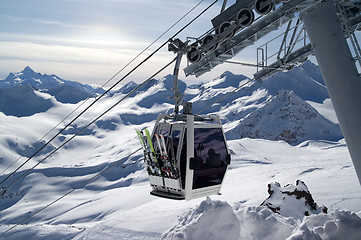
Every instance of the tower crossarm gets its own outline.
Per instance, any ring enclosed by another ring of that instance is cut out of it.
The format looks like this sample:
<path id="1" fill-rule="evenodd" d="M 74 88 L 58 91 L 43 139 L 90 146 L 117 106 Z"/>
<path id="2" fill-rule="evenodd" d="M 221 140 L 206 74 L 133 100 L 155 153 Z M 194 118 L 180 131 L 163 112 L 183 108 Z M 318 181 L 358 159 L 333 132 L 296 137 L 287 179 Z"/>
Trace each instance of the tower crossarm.
<path id="1" fill-rule="evenodd" d="M 200 61 L 189 64 L 184 70 L 186 76 L 193 75 L 197 77 L 209 71 L 218 65 L 223 63 L 236 55 L 241 51 L 247 47 L 254 44 L 259 39 L 269 33 L 278 29 L 284 24 L 295 17 L 295 13 L 296 13 L 318 2 L 317 0 L 293 0 L 284 3 L 269 14 L 261 17 L 248 27 L 242 28 L 231 38 L 219 44 L 217 48 L 213 51 L 208 51 L 204 53 L 203 52 Z"/>

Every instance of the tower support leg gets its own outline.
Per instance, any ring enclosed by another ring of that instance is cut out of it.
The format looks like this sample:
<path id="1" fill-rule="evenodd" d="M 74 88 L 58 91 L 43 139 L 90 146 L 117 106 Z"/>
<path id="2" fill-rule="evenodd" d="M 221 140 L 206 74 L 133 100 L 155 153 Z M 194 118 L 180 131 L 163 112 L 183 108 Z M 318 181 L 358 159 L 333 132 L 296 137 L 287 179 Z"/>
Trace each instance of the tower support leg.
<path id="1" fill-rule="evenodd" d="M 342 29 L 342 26 L 338 18 L 336 9 L 333 3 L 328 2 L 324 2 L 304 11 L 301 16 L 313 47 L 316 58 L 323 76 L 333 105 L 350 153 L 360 183 L 361 185 L 361 80 L 359 75 L 353 58 Z"/>

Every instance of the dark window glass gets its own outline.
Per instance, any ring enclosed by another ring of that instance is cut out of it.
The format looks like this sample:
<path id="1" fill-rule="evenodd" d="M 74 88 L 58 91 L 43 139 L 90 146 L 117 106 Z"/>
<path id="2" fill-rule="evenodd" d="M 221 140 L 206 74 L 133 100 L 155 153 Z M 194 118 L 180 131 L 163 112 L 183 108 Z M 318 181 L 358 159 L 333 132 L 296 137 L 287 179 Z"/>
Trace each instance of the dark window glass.
<path id="1" fill-rule="evenodd" d="M 179 143 L 180 139 L 180 135 L 181 131 L 179 130 L 174 130 L 172 133 L 171 143 L 170 141 L 168 144 L 168 148 L 169 148 L 168 152 L 170 153 L 172 158 L 175 159 L 176 159 Z"/>
<path id="2" fill-rule="evenodd" d="M 180 163 L 180 169 L 182 185 L 182 188 L 185 189 L 185 184 L 186 172 L 186 168 L 187 148 L 187 133 L 185 128 L 185 131 L 183 139 L 183 143 L 181 148 Z"/>
<path id="3" fill-rule="evenodd" d="M 160 129 L 160 134 L 164 136 L 165 138 L 168 137 L 168 131 L 169 133 L 168 129 Z"/>
<path id="4" fill-rule="evenodd" d="M 157 133 L 157 135 L 162 134 L 162 132 L 167 134 L 167 130 L 161 129 L 157 126 L 154 133 L 152 140 L 153 146 L 155 151 L 158 164 L 160 169 L 163 169 L 164 165 L 161 153 L 161 150 L 157 140 L 155 136 Z M 162 174 L 163 176 L 163 171 Z"/>
<path id="5" fill-rule="evenodd" d="M 227 151 L 224 137 L 222 132 L 220 128 L 194 128 L 194 168 L 193 189 L 215 185 L 221 183 L 223 179 L 227 166 L 226 162 L 227 156 Z"/>

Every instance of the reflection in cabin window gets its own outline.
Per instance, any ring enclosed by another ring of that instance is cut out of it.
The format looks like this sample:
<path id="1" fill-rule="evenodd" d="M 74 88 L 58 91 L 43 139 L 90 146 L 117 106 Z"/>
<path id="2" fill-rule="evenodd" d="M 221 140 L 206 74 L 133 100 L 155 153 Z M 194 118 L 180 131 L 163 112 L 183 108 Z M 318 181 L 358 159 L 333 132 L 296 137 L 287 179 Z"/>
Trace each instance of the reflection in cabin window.
<path id="1" fill-rule="evenodd" d="M 194 166 L 193 189 L 220 184 L 222 182 L 227 166 L 227 150 L 225 140 L 222 132 L 220 128 L 194 128 Z"/>
<path id="2" fill-rule="evenodd" d="M 184 138 L 183 136 L 183 141 L 181 149 L 180 162 L 180 171 L 181 175 L 182 189 L 185 189 L 186 170 L 186 166 L 187 154 L 186 149 L 187 151 L 187 133 L 185 129 Z"/>
<path id="3" fill-rule="evenodd" d="M 178 147 L 180 139 L 180 135 L 181 131 L 179 130 L 173 130 L 172 133 L 171 137 L 171 141 L 168 145 L 168 152 L 170 152 L 172 158 L 176 159 L 176 155 L 178 150 Z"/>

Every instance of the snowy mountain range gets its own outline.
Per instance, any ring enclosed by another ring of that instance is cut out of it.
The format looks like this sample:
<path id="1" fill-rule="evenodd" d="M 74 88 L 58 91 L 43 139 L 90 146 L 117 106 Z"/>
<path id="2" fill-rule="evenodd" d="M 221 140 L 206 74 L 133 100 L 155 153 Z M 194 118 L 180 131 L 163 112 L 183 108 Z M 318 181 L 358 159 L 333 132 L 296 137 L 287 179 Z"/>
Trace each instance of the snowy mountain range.
<path id="1" fill-rule="evenodd" d="M 329 97 L 321 75 L 317 66 L 308 61 L 302 66 L 296 68 L 289 72 L 281 73 L 262 82 L 254 82 L 221 101 L 205 111 L 201 114 L 220 112 L 225 126 L 228 139 L 251 138 L 259 138 L 271 140 L 283 140 L 291 144 L 298 144 L 306 140 L 325 140 L 338 141 L 343 137 L 339 126 L 323 116 L 311 105 L 305 101 L 309 101 L 321 104 Z M 55 104 L 46 96 L 39 93 L 47 93 L 61 103 L 77 103 L 90 97 L 97 91 L 102 92 L 91 86 L 64 80 L 54 75 L 44 75 L 33 71 L 30 67 L 26 67 L 21 73 L 12 73 L 5 79 L 0 82 L 0 89 L 3 93 L 0 97 L 0 110 L 7 115 L 11 115 L 19 117 L 26 116 L 46 111 Z M 226 72 L 218 78 L 206 83 L 188 86 L 182 81 L 178 82 L 180 91 L 185 93 L 184 100 L 193 102 L 193 112 L 196 113 L 221 98 L 248 79 L 242 75 L 235 75 L 230 72 Z M 157 105 L 172 104 L 173 77 L 169 75 L 161 79 L 153 79 L 132 95 L 133 98 L 138 98 L 136 106 L 150 109 Z M 157 114 L 162 111 L 154 111 L 146 117 L 138 120 L 128 112 L 119 116 L 123 121 L 133 124 L 141 124 L 155 119 Z M 128 93 L 138 85 L 133 82 L 129 82 L 118 90 L 111 92 L 108 97 Z"/>
<path id="2" fill-rule="evenodd" d="M 17 73 L 10 73 L 6 79 L 0 80 L 0 90 L 4 91 L 10 96 L 15 96 L 20 93 L 28 92 L 26 95 L 32 95 L 31 91 L 29 92 L 29 86 L 30 87 L 37 91 L 50 94 L 50 95 L 55 97 L 58 102 L 65 103 L 77 103 L 80 101 L 97 94 L 102 94 L 105 90 L 97 86 L 85 85 L 77 82 L 65 80 L 55 75 L 50 75 L 38 73 L 33 70 L 28 66 L 22 71 Z M 29 111 L 22 116 L 27 116 L 44 111 L 45 108 L 41 108 L 36 111 L 35 107 L 28 106 L 34 111 Z M 21 111 L 15 111 L 3 110 L 3 112 L 10 115 L 21 116 Z M 9 105 L 8 101 L 10 102 L 7 97 L 1 99 L 3 105 Z M 16 102 L 20 103 L 23 99 L 19 98 Z M 41 104 L 42 100 L 39 98 L 37 104 Z"/>
<path id="3" fill-rule="evenodd" d="M 357 178 L 318 67 L 309 61 L 287 72 L 282 72 L 261 82 L 251 82 L 232 94 L 225 95 L 248 81 L 247 77 L 227 72 L 208 82 L 189 86 L 181 80 L 179 86 L 185 100 L 193 102 L 193 113 L 206 109 L 201 114 L 218 113 L 221 117 L 232 156 L 232 162 L 226 175 L 220 196 L 183 202 L 160 199 L 149 195 L 150 189 L 141 151 L 128 156 L 140 147 L 133 128 L 152 128 L 158 113 L 173 112 L 173 100 L 169 99 L 172 95 L 173 79 L 171 75 L 152 80 L 97 121 L 6 191 L 0 198 L 0 234 L 29 216 L 25 222 L 0 237 L 7 239 L 202 239 L 338 239 L 341 235 L 346 239 L 359 239 L 361 235 L 361 208 L 359 201 L 361 194 Z M 94 100 L 93 96 L 97 87 L 64 80 L 56 76 L 37 73 L 27 66 L 22 72 L 12 73 L 0 83 L 0 182 L 4 179 L 26 159 L 20 156 L 29 157 L 74 117 Z M 139 85 L 134 82 L 130 82 L 109 93 L 59 135 L 40 153 L 0 186 L 5 187 L 23 174 L 92 120 Z M 284 192 L 298 190 L 310 193 L 319 206 L 324 205 L 329 209 L 327 214 L 301 207 L 303 198 L 289 196 L 281 197 Z M 37 211 L 69 191 L 78 189 L 55 204 L 32 216 Z M 277 192 L 275 200 L 270 196 L 266 202 L 268 184 Z M 286 211 L 273 212 L 267 205 L 272 204 Z M 114 167 L 95 178 L 98 173 L 115 163 Z M 82 187 L 85 181 L 93 178 L 92 182 Z M 296 182 L 296 186 L 279 186 Z M 213 107 L 205 108 L 220 99 Z M 306 209 L 311 214 L 304 218 Z M 69 114 L 69 118 L 62 121 Z"/>

